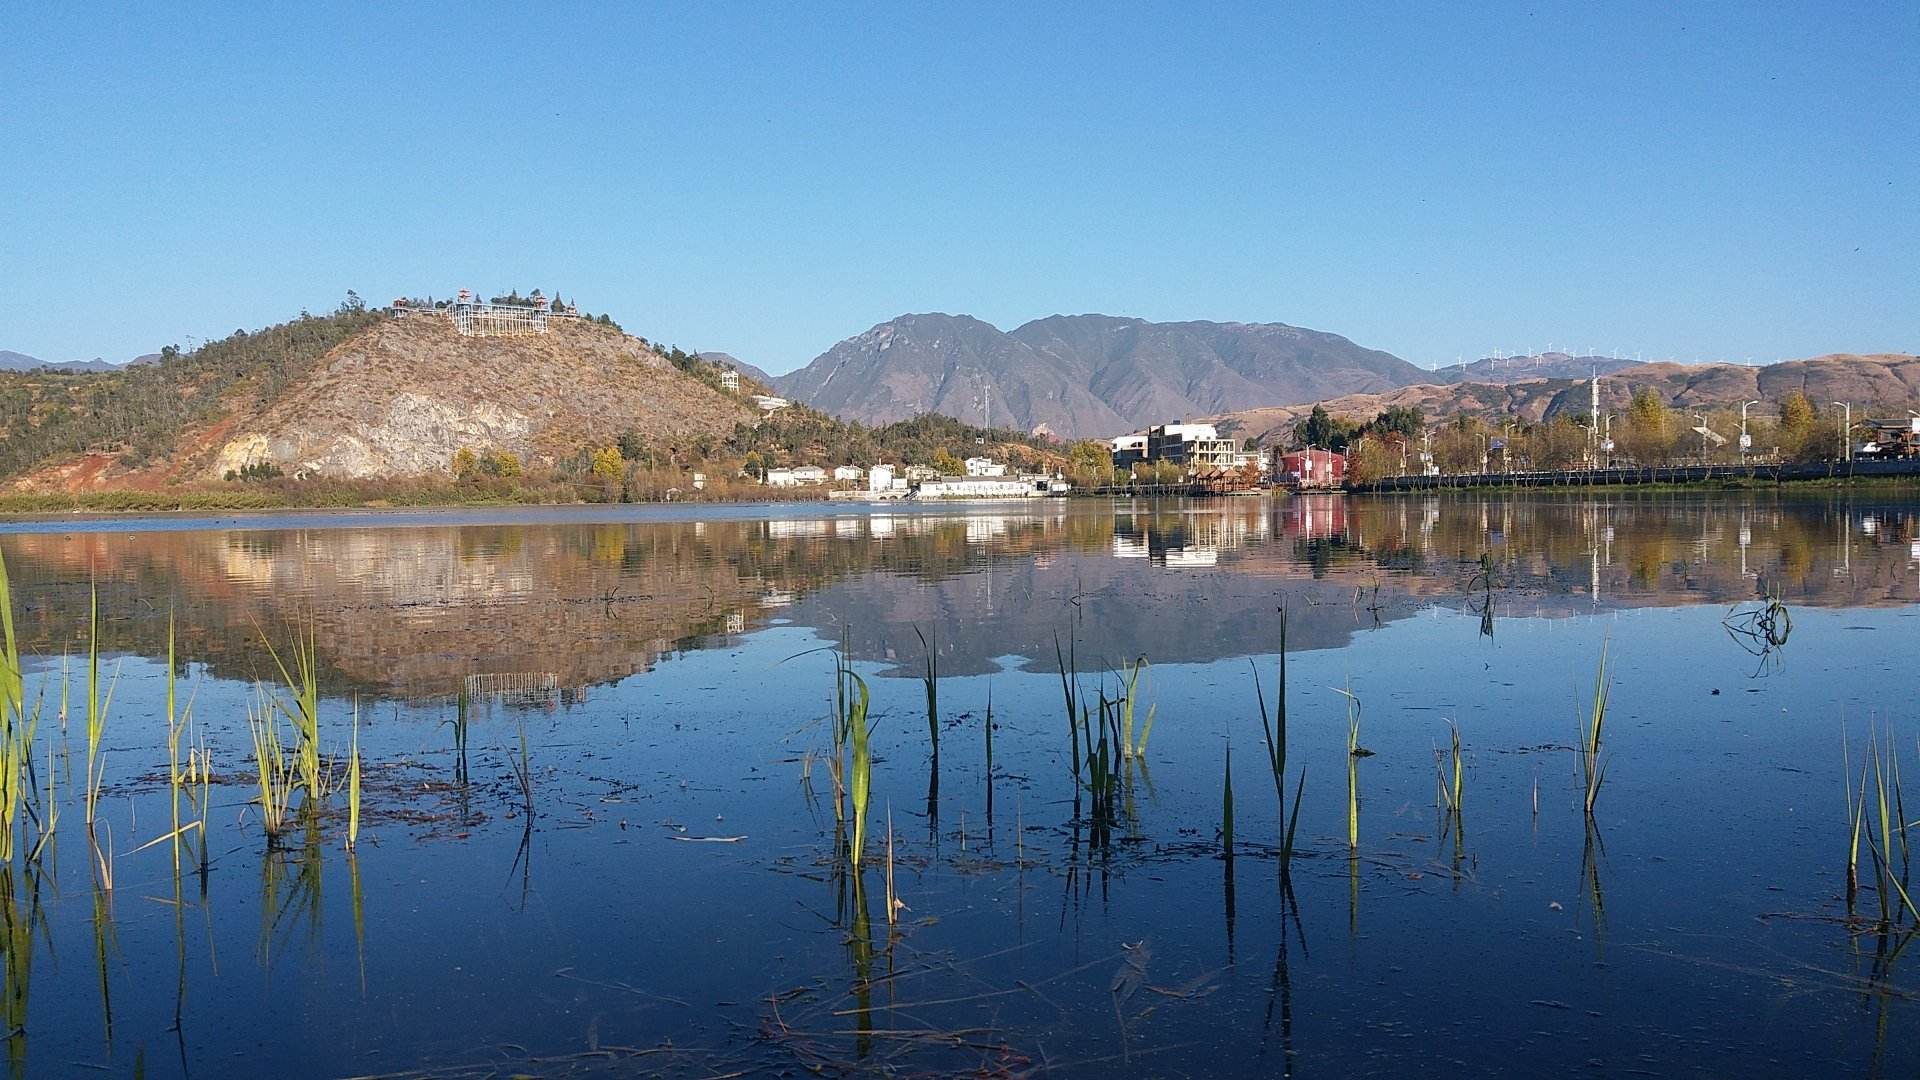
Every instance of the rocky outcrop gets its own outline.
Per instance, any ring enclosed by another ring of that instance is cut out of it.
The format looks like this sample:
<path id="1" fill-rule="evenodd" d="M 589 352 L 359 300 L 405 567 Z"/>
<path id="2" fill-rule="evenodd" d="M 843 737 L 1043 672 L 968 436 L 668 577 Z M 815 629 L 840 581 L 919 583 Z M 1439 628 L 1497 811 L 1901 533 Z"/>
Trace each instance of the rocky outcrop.
<path id="1" fill-rule="evenodd" d="M 345 478 L 387 478 L 444 472 L 462 447 L 478 453 L 507 452 L 530 464 L 544 464 L 632 429 L 656 445 L 725 433 L 754 414 L 742 401 L 679 371 L 646 345 L 611 328 L 581 323 L 557 323 L 545 334 L 483 338 L 462 337 L 446 319 L 425 313 L 382 323 L 329 351 L 313 371 L 258 409 L 232 420 L 202 472 L 211 479 L 264 461 L 289 474 Z"/>

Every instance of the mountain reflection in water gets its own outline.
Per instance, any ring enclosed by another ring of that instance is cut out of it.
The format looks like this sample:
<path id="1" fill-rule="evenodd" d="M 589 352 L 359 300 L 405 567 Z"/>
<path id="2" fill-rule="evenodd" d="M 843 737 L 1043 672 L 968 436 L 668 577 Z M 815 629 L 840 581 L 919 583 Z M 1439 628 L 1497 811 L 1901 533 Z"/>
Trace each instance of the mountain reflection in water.
<path id="1" fill-rule="evenodd" d="M 680 651 L 715 646 L 779 620 L 813 628 L 826 640 L 849 635 L 856 657 L 889 661 L 915 625 L 968 626 L 968 634 L 941 634 L 943 675 L 989 672 L 1012 656 L 1033 669 L 1054 666 L 1053 637 L 1077 606 L 1082 658 L 1108 667 L 1142 654 L 1157 663 L 1203 661 L 1271 651 L 1275 606 L 1287 603 L 1295 648 L 1337 648 L 1364 631 L 1438 604 L 1466 610 L 1483 553 L 1492 556 L 1497 616 L 1557 618 L 1619 607 L 1741 603 L 1773 592 L 1790 606 L 1872 606 L 1920 601 L 1920 532 L 1912 504 L 1859 498 L 1741 493 L 1672 495 L 1303 496 L 1281 499 L 1096 503 L 1082 500 L 919 510 L 773 507 L 701 520 L 544 520 L 442 524 L 429 515 L 402 526 L 338 516 L 322 528 L 292 516 L 161 531 L 83 531 L 64 521 L 0 536 L 20 602 L 24 643 L 42 659 L 84 650 L 88 581 L 97 582 L 110 650 L 163 657 L 169 609 L 178 612 L 180 658 L 232 679 L 264 675 L 258 628 L 313 617 L 327 690 L 411 699 L 453 695 L 463 686 L 531 701 L 566 699 L 651 667 Z"/>

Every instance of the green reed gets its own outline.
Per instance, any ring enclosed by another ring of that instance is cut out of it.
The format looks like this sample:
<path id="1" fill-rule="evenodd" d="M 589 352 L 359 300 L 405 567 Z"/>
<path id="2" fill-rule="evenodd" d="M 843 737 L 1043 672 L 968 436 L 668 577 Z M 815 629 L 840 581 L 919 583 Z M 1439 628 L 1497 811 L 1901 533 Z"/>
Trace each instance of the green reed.
<path id="1" fill-rule="evenodd" d="M 1606 764 L 1602 759 L 1604 724 L 1610 693 L 1608 666 L 1609 640 L 1604 638 L 1599 660 L 1592 705 L 1581 734 L 1580 749 L 1585 791 L 1584 800 L 1584 812 L 1591 818 L 1605 776 Z"/>
<path id="2" fill-rule="evenodd" d="M 11 590 L 4 559 L 0 557 L 0 831 L 0 863 L 12 860 L 18 811 L 25 802 L 29 756 L 32 749 L 32 727 L 25 709 L 24 680 L 12 610 Z"/>
<path id="3" fill-rule="evenodd" d="M 1856 849 L 1860 821 L 1865 821 L 1865 838 L 1874 876 L 1873 881 L 1880 912 L 1879 927 L 1889 927 L 1910 915 L 1920 921 L 1920 911 L 1905 887 L 1911 868 L 1904 836 L 1907 826 L 1900 809 L 1904 801 L 1898 774 L 1898 749 L 1890 728 L 1883 751 L 1877 733 L 1869 732 L 1870 765 L 1863 766 L 1861 793 L 1856 825 Z M 1868 803 L 1867 780 L 1870 771 L 1872 780 L 1872 803 Z M 1896 840 L 1900 844 L 1898 873 L 1894 864 Z"/>
<path id="4" fill-rule="evenodd" d="M 1055 633 L 1056 658 L 1062 684 L 1067 724 L 1070 735 L 1070 747 L 1069 764 L 1078 790 L 1082 765 L 1079 739 L 1083 721 L 1083 710 L 1078 701 L 1077 668 L 1072 634 L 1063 653 L 1059 635 Z"/>
<path id="5" fill-rule="evenodd" d="M 1449 721 L 1450 748 L 1448 752 L 1435 751 L 1436 767 L 1439 773 L 1439 790 L 1443 807 L 1447 812 L 1457 815 L 1461 809 L 1463 793 L 1463 771 L 1462 747 L 1458 726 Z"/>
<path id="6" fill-rule="evenodd" d="M 1275 710 L 1269 713 L 1257 667 L 1253 665 L 1254 683 L 1269 767 L 1275 788 L 1280 819 L 1278 828 L 1283 839 L 1278 862 L 1282 888 L 1290 886 L 1290 870 L 1304 784 L 1305 768 L 1301 768 L 1290 815 L 1287 811 L 1285 783 L 1288 750 L 1287 667 L 1287 615 L 1283 607 L 1280 612 Z"/>
<path id="7" fill-rule="evenodd" d="M 359 725 L 357 699 L 353 705 L 351 718 L 352 726 L 351 746 L 348 770 L 349 819 L 346 848 L 350 852 L 356 848 L 361 819 L 362 765 L 358 742 Z"/>
<path id="8" fill-rule="evenodd" d="M 924 635 L 916 625 L 914 630 L 926 654 L 925 673 L 922 678 L 926 701 L 927 716 L 934 767 L 937 771 L 939 759 L 938 671 L 937 666 L 937 628 L 932 636 Z"/>
<path id="9" fill-rule="evenodd" d="M 1157 705 L 1149 705 L 1144 727 L 1140 732 L 1137 744 L 1135 738 L 1135 713 L 1139 681 L 1149 664 L 1144 655 L 1137 658 L 1131 665 L 1123 663 L 1120 675 L 1122 720 L 1121 730 L 1123 734 L 1122 755 L 1129 760 L 1139 757 L 1144 758 L 1147 742 L 1150 736 Z"/>
<path id="10" fill-rule="evenodd" d="M 849 792 L 853 816 L 853 829 L 850 850 L 850 860 L 854 868 L 858 868 L 862 859 L 868 812 L 871 778 L 871 761 L 870 738 L 873 729 L 866 721 L 871 696 L 864 680 L 849 669 L 844 674 L 849 681 L 844 726 L 848 733 L 851 755 L 849 770 Z"/>
<path id="11" fill-rule="evenodd" d="M 178 872 L 180 861 L 180 847 L 178 838 L 182 831 L 180 805 L 183 789 L 187 781 L 187 773 L 181 768 L 180 745 L 182 734 L 191 724 L 192 702 L 188 702 L 184 710 L 177 708 L 176 673 L 176 641 L 174 612 L 169 610 L 167 645 L 166 707 L 167 737 L 169 760 L 169 790 L 173 831 L 176 838 L 172 849 L 174 868 Z"/>
<path id="12" fill-rule="evenodd" d="M 87 675 L 86 726 L 87 748 L 87 766 L 85 800 L 85 820 L 90 831 L 95 822 L 99 791 L 104 779 L 104 763 L 99 760 L 101 742 L 114 690 L 117 685 L 117 672 L 102 696 L 99 665 L 100 625 L 99 621 L 97 588 L 90 586 L 89 625 L 89 650 Z"/>
<path id="13" fill-rule="evenodd" d="M 294 757 L 306 800 L 311 803 L 324 797 L 327 784 L 323 775 L 318 732 L 319 696 L 317 678 L 318 656 L 315 622 L 310 617 L 303 632 L 296 626 L 290 651 L 295 667 L 290 670 L 268 636 L 262 631 L 261 636 L 293 701 L 291 705 L 275 700 L 276 704 L 292 723 L 296 734 Z"/>
<path id="14" fill-rule="evenodd" d="M 247 706 L 248 725 L 251 737 L 258 788 L 258 799 L 264 829 L 271 844 L 283 834 L 288 824 L 292 795 L 298 783 L 297 762 L 286 751 L 280 728 L 280 710 L 263 688 L 257 688 L 258 703 Z"/>

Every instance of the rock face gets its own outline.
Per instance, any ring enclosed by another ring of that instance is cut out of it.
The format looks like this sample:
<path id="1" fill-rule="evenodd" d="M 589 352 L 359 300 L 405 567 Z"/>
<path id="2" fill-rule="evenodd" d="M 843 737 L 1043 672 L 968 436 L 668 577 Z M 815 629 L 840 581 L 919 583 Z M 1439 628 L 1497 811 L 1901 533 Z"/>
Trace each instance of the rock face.
<path id="1" fill-rule="evenodd" d="M 652 444 L 725 433 L 754 414 L 743 402 L 681 372 L 639 341 L 607 327 L 557 322 L 546 334 L 465 338 L 445 319 L 425 313 L 382 323 L 329 351 L 311 374 L 287 387 L 264 407 L 232 419 L 204 471 L 210 479 L 265 461 L 290 474 L 348 478 L 400 477 L 446 471 L 456 451 L 509 452 L 526 462 L 546 464 L 593 442 L 610 442 L 625 430 L 639 431 Z"/>
<path id="2" fill-rule="evenodd" d="M 879 424 L 933 411 L 968 421 L 1071 437 L 1109 435 L 1200 414 L 1342 394 L 1382 391 L 1428 379 L 1431 374 L 1390 354 L 1360 347 L 1341 336 L 1279 324 L 1191 322 L 1163 323 L 1101 315 L 1051 316 L 1005 332 L 971 316 L 939 314 L 904 315 L 840 343 L 804 368 L 777 379 L 786 396 L 850 418 Z"/>

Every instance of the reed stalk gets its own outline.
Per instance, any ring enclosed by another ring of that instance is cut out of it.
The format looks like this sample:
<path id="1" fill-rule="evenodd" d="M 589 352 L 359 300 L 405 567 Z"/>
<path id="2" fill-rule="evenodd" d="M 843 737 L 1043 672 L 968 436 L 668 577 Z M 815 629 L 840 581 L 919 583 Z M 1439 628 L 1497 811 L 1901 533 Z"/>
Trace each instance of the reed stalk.
<path id="1" fill-rule="evenodd" d="M 1447 812 L 1457 815 L 1461 810 L 1463 790 L 1463 773 L 1462 750 L 1458 726 L 1450 721 L 1450 750 L 1445 757 L 1436 749 L 1436 767 L 1439 772 L 1439 789 L 1443 806 Z M 1450 757 L 1450 769 L 1447 763 Z"/>
<path id="2" fill-rule="evenodd" d="M 1288 815 L 1284 780 L 1288 754 L 1287 669 L 1287 614 L 1283 607 L 1279 613 L 1279 642 L 1275 707 L 1270 716 L 1257 666 L 1253 666 L 1254 681 L 1268 763 L 1275 788 L 1279 814 L 1279 831 L 1283 839 L 1278 862 L 1282 889 L 1290 888 L 1290 870 L 1305 770 L 1301 770 L 1291 811 Z"/>
<path id="3" fill-rule="evenodd" d="M 926 653 L 925 666 L 926 672 L 922 679 L 926 698 L 927 716 L 934 767 L 937 771 L 939 759 L 938 675 L 937 666 L 937 627 L 931 637 L 924 633 L 916 626 L 914 630 Z"/>
<path id="4" fill-rule="evenodd" d="M 1145 656 L 1140 656 L 1131 664 L 1123 663 L 1120 675 L 1122 720 L 1121 729 L 1123 734 L 1122 755 L 1124 759 L 1131 760 L 1138 756 L 1144 756 L 1146 742 L 1150 734 L 1154 706 L 1149 707 L 1146 730 L 1141 734 L 1136 747 L 1135 732 L 1135 716 L 1139 679 L 1149 665 Z"/>
<path id="5" fill-rule="evenodd" d="M 13 617 L 10 584 L 4 560 L 0 557 L 0 862 L 10 863 L 13 858 L 18 811 L 25 804 L 29 754 L 32 749 L 32 727 L 26 714 L 24 696 L 24 678 Z"/>
<path id="6" fill-rule="evenodd" d="M 99 666 L 99 649 L 100 639 L 97 588 L 90 588 L 89 631 L 89 651 L 87 675 L 86 726 L 87 746 L 87 766 L 85 800 L 85 820 L 90 831 L 95 822 L 99 791 L 104 779 L 104 763 L 100 761 L 100 745 L 118 676 L 116 672 L 103 697 L 101 693 Z"/>
<path id="7" fill-rule="evenodd" d="M 1064 653 L 1057 631 L 1055 635 L 1056 658 L 1061 678 L 1067 723 L 1070 735 L 1070 747 L 1069 764 L 1078 790 L 1082 765 L 1079 738 L 1084 719 L 1082 707 L 1078 704 L 1077 669 L 1073 643 L 1071 637 Z"/>
<path id="8" fill-rule="evenodd" d="M 1608 666 L 1609 639 L 1603 639 L 1603 645 L 1599 660 L 1592 706 L 1582 732 L 1581 743 L 1581 757 L 1585 788 L 1584 811 L 1588 817 L 1592 817 L 1607 767 L 1602 757 L 1604 722 L 1610 694 Z"/>
<path id="9" fill-rule="evenodd" d="M 361 817 L 362 771 L 361 757 L 358 747 L 358 709 L 356 700 L 352 710 L 352 732 L 348 776 L 349 819 L 346 848 L 350 852 L 356 849 Z"/>
<path id="10" fill-rule="evenodd" d="M 1234 806 L 1231 773 L 1231 747 L 1230 742 L 1226 749 L 1223 770 L 1223 784 L 1222 805 L 1223 811 L 1222 842 L 1223 858 L 1230 863 L 1234 855 Z"/>
<path id="11" fill-rule="evenodd" d="M 308 618 L 304 634 L 296 626 L 291 652 L 295 667 L 291 671 L 263 630 L 261 636 L 293 700 L 292 705 L 275 701 L 294 726 L 297 740 L 294 754 L 300 780 L 308 802 L 313 803 L 325 796 L 326 780 L 322 773 L 318 732 L 317 633 L 314 620 Z"/>
<path id="12" fill-rule="evenodd" d="M 258 799 L 264 829 L 271 844 L 281 836 L 287 827 L 292 794 L 298 782 L 296 764 L 286 752 L 279 727 L 279 712 L 263 688 L 258 688 L 258 706 L 250 704 L 247 709 L 258 787 Z"/>
<path id="13" fill-rule="evenodd" d="M 887 830 L 885 877 L 885 901 L 887 922 L 890 928 L 896 924 L 898 911 L 903 905 L 897 899 L 894 877 L 894 833 L 890 804 L 887 813 L 888 832 Z"/>
<path id="14" fill-rule="evenodd" d="M 870 727 L 866 719 L 870 698 L 868 687 L 862 678 L 849 670 L 845 674 L 851 680 L 845 722 L 850 737 L 851 753 L 849 792 L 853 816 L 853 830 L 850 848 L 850 860 L 856 871 L 862 861 L 871 779 Z"/>
<path id="15" fill-rule="evenodd" d="M 1350 851 L 1357 850 L 1359 829 L 1358 760 L 1372 753 L 1359 745 L 1361 706 L 1360 698 L 1352 692 L 1350 680 L 1345 689 L 1335 688 L 1335 692 L 1342 694 L 1345 700 L 1348 735 L 1347 750 L 1348 797 L 1347 808 L 1348 841 Z"/>

